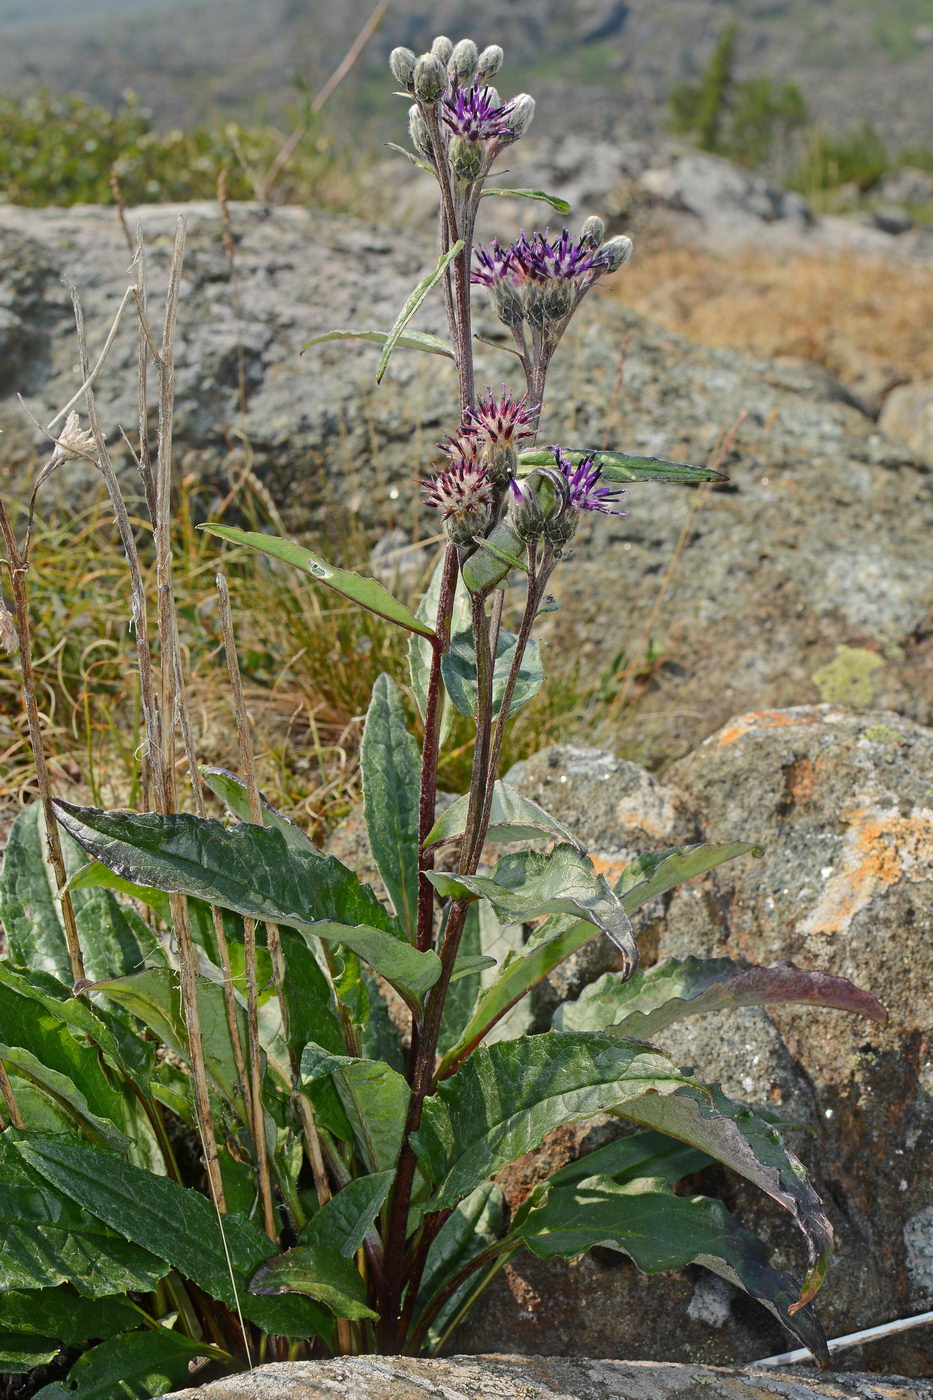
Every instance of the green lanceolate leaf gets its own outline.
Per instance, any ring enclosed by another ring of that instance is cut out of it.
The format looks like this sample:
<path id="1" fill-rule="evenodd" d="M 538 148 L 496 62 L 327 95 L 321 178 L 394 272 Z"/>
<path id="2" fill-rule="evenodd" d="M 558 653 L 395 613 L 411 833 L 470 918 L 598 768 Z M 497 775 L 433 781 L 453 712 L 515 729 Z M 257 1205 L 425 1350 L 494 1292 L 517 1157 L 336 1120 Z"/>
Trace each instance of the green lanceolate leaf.
<path id="1" fill-rule="evenodd" d="M 669 1096 L 648 1093 L 615 1106 L 611 1110 L 629 1121 L 661 1131 L 695 1147 L 736 1170 L 767 1193 L 793 1215 L 809 1246 L 811 1265 L 799 1300 L 800 1306 L 812 1300 L 821 1285 L 831 1256 L 832 1228 L 799 1160 L 786 1148 L 778 1130 L 756 1115 L 752 1110 L 729 1099 L 719 1088 L 687 1083 Z"/>
<path id="2" fill-rule="evenodd" d="M 570 1186 L 546 1186 L 508 1234 L 510 1239 L 519 1240 L 540 1259 L 574 1258 L 596 1245 L 624 1252 L 644 1274 L 652 1274 L 698 1262 L 759 1300 L 826 1365 L 828 1352 L 821 1326 L 810 1308 L 796 1309 L 798 1289 L 793 1278 L 771 1267 L 764 1244 L 756 1236 L 739 1225 L 720 1202 L 700 1196 L 687 1197 L 673 1196 L 665 1179 L 637 1178 L 620 1184 L 606 1176 L 591 1176 Z"/>
<path id="3" fill-rule="evenodd" d="M 0 1331 L 11 1334 L 39 1334 L 57 1339 L 57 1345 L 81 1345 L 92 1339 L 102 1340 L 116 1333 L 131 1329 L 139 1323 L 139 1315 L 129 1303 L 119 1298 L 87 1299 L 65 1286 L 0 1292 Z"/>
<path id="4" fill-rule="evenodd" d="M 353 1179 L 315 1213 L 302 1235 L 302 1242 L 336 1249 L 346 1259 L 352 1258 L 362 1244 L 386 1198 L 394 1180 L 394 1170 L 388 1170 Z"/>
<path id="5" fill-rule="evenodd" d="M 712 1158 L 698 1150 L 658 1132 L 643 1130 L 618 1139 L 570 1163 L 548 1179 L 547 1186 L 570 1186 L 588 1177 L 601 1176 L 620 1183 L 646 1177 L 665 1182 L 671 1185 L 711 1164 Z"/>
<path id="6" fill-rule="evenodd" d="M 396 685 L 383 673 L 376 680 L 364 728 L 360 756 L 365 816 L 371 852 L 397 916 L 413 942 L 417 931 L 418 896 L 420 761 L 418 746 L 407 730 L 401 696 Z"/>
<path id="7" fill-rule="evenodd" d="M 431 629 L 395 598 L 379 581 L 331 565 L 318 555 L 293 542 L 262 533 L 245 531 L 209 522 L 198 527 L 207 533 L 254 550 L 293 565 L 349 600 L 404 629 L 427 636 L 433 636 Z"/>
<path id="8" fill-rule="evenodd" d="M 244 822 L 251 821 L 249 797 L 245 783 L 235 775 L 227 770 L 217 767 L 201 766 L 198 771 L 205 783 L 238 819 Z M 281 831 L 291 849 L 304 849 L 313 844 L 308 836 L 294 822 L 271 805 L 261 794 L 260 803 L 262 814 L 262 825 L 276 828 Z"/>
<path id="9" fill-rule="evenodd" d="M 235 1309 L 238 1301 L 244 1315 L 265 1330 L 291 1336 L 329 1333 L 330 1323 L 310 1302 L 260 1300 L 247 1294 L 247 1283 L 275 1246 L 257 1225 L 239 1215 L 228 1214 L 220 1223 L 213 1205 L 196 1191 L 123 1162 L 118 1157 L 51 1136 L 37 1135 L 16 1142 L 16 1150 L 35 1172 L 131 1242 L 148 1251 L 190 1279 L 212 1297 Z"/>
<path id="10" fill-rule="evenodd" d="M 603 480 L 630 483 L 644 481 L 692 483 L 726 480 L 722 474 L 709 468 L 699 468 L 654 458 L 605 451 L 570 450 L 565 453 L 576 466 L 585 458 L 591 459 L 600 468 Z M 528 449 L 519 453 L 519 472 L 529 471 L 540 466 L 554 466 L 554 453 L 544 449 Z"/>
<path id="11" fill-rule="evenodd" d="M 650 899 L 684 882 L 741 855 L 750 854 L 756 857 L 763 856 L 763 848 L 754 843 L 741 842 L 702 844 L 684 848 L 674 848 L 660 853 L 642 854 L 626 867 L 615 887 L 627 912 L 633 913 Z"/>
<path id="12" fill-rule="evenodd" d="M 475 717 L 477 700 L 476 662 L 472 631 L 463 631 L 452 637 L 449 649 L 442 659 L 442 675 L 451 702 L 460 713 L 468 717 Z M 513 715 L 536 695 L 545 679 L 538 644 L 531 638 L 526 645 L 513 693 L 509 714 Z M 498 634 L 492 684 L 492 712 L 494 718 L 498 717 L 505 688 L 515 655 L 518 638 L 502 628 Z"/>
<path id="13" fill-rule="evenodd" d="M 334 857 L 320 855 L 310 844 L 306 850 L 291 848 L 280 830 L 241 824 L 229 829 L 216 821 L 179 813 L 164 818 L 152 813 L 107 812 L 58 803 L 59 820 L 90 854 L 119 874 L 138 883 L 193 896 L 259 920 L 288 925 L 304 933 L 346 946 L 394 985 L 409 1003 L 418 1005 L 425 991 L 436 982 L 441 967 L 435 954 L 412 949 L 376 895 Z"/>
<path id="14" fill-rule="evenodd" d="M 384 1063 L 331 1054 L 310 1043 L 301 1056 L 301 1078 L 313 1101 L 315 1085 L 321 1080 L 333 1082 L 347 1117 L 356 1143 L 371 1173 L 386 1171 L 395 1166 L 401 1148 L 409 1106 L 410 1091 L 404 1077 Z"/>
<path id="15" fill-rule="evenodd" d="M 384 142 L 385 146 L 390 149 L 400 153 L 408 159 L 411 164 L 420 169 L 433 176 L 434 172 L 433 167 L 426 161 L 420 158 L 405 148 L 393 142 Z"/>
<path id="16" fill-rule="evenodd" d="M 647 1040 L 674 1022 L 693 1016 L 734 1007 L 795 1003 L 807 1003 L 843 1010 L 879 1021 L 887 1020 L 882 1004 L 843 977 L 797 968 L 792 962 L 783 962 L 767 967 L 745 966 L 729 958 L 703 959 L 690 956 L 686 960 L 666 959 L 622 984 L 610 974 L 587 986 L 578 1000 L 561 1005 L 555 1016 L 555 1024 L 566 1030 L 604 1030 L 610 1028 L 624 1036 Z"/>
<path id="17" fill-rule="evenodd" d="M 35 1290 L 70 1284 L 85 1298 L 100 1299 L 134 1290 L 150 1291 L 169 1270 L 161 1259 L 112 1230 L 87 1209 L 53 1187 L 23 1161 L 12 1138 L 19 1136 L 8 1131 L 0 1137 L 0 1289 Z"/>
<path id="18" fill-rule="evenodd" d="M 492 1174 L 539 1144 L 546 1134 L 558 1125 L 620 1106 L 633 1097 L 662 1097 L 689 1083 L 666 1057 L 646 1045 L 597 1035 L 554 1033 L 502 1042 L 478 1049 L 453 1077 L 441 1083 L 435 1096 L 426 1099 L 421 1126 L 412 1139 L 422 1170 L 435 1187 L 428 1208 L 433 1211 L 451 1207 Z"/>
<path id="19" fill-rule="evenodd" d="M 84 1354 L 71 1369 L 65 1381 L 53 1383 L 36 1393 L 36 1400 L 146 1400 L 163 1395 L 189 1378 L 189 1363 L 197 1356 L 214 1356 L 225 1359 L 225 1354 L 202 1340 L 198 1341 L 174 1331 L 161 1327 L 112 1338 Z"/>
<path id="20" fill-rule="evenodd" d="M 497 780 L 494 787 L 487 841 L 511 841 L 546 837 L 570 843 L 582 852 L 583 846 L 564 825 L 537 804 L 526 798 L 502 780 Z M 458 839 L 464 835 L 470 795 L 465 794 L 444 811 L 427 837 L 426 846 L 430 847 Z"/>
<path id="21" fill-rule="evenodd" d="M 10 1375 L 27 1374 L 35 1368 L 51 1361 L 60 1351 L 60 1344 L 52 1338 L 39 1335 L 9 1334 L 0 1332 L 0 1374 Z"/>
<path id="22" fill-rule="evenodd" d="M 57 896 L 55 875 L 47 859 L 47 844 L 41 803 L 36 802 L 19 814 L 11 830 L 0 875 L 0 918 L 6 931 L 10 959 L 25 968 L 46 971 L 70 986 L 72 979 L 60 903 Z M 154 937 L 134 912 L 121 906 L 108 892 L 96 889 L 75 893 L 72 900 L 87 974 L 91 979 L 113 975 L 141 967 L 157 946 Z M 87 860 L 78 843 L 63 835 L 62 850 L 67 876 L 75 876 Z"/>
<path id="23" fill-rule="evenodd" d="M 285 1294 L 302 1294 L 324 1304 L 338 1317 L 352 1320 L 377 1319 L 379 1315 L 366 1305 L 366 1285 L 354 1262 L 343 1257 L 336 1249 L 316 1244 L 305 1244 L 293 1248 L 269 1260 L 260 1267 L 250 1282 L 250 1292 L 255 1295 L 270 1296 Z"/>
<path id="24" fill-rule="evenodd" d="M 428 872 L 428 877 L 442 894 L 454 893 L 461 887 L 489 901 L 501 922 L 520 922 L 548 913 L 572 913 L 602 931 L 622 953 L 629 970 L 637 964 L 638 953 L 630 922 L 621 902 L 603 877 L 597 874 L 588 858 L 573 846 L 563 842 L 548 853 L 522 852 L 504 857 L 496 866 L 491 877 L 461 876 L 452 877 L 438 872 Z"/>
<path id="25" fill-rule="evenodd" d="M 279 930 L 286 968 L 284 992 L 288 1014 L 290 1044 L 299 1055 L 305 1044 L 312 1039 L 334 1053 L 342 1053 L 345 1048 L 341 1024 L 335 1010 L 328 980 L 321 968 L 313 950 L 300 934 L 286 926 Z"/>
<path id="26" fill-rule="evenodd" d="M 438 260 L 436 267 L 419 282 L 409 297 L 386 339 L 376 375 L 377 383 L 381 382 L 393 351 L 408 323 L 422 303 L 430 290 L 439 282 L 444 273 L 464 247 L 463 240 L 457 240 Z"/>
<path id="27" fill-rule="evenodd" d="M 506 1203 L 501 1189 L 494 1182 L 485 1182 L 456 1206 L 431 1245 L 419 1294 L 419 1306 L 426 1307 L 434 1296 L 455 1273 L 477 1255 L 500 1239 L 504 1232 L 507 1221 Z M 440 1310 L 428 1334 L 428 1340 L 434 1347 L 441 1342 L 447 1322 L 454 1318 L 468 1294 L 476 1290 L 479 1276 L 467 1278 Z"/>
<path id="28" fill-rule="evenodd" d="M 556 211 L 563 214 L 571 212 L 571 206 L 566 200 L 539 190 L 523 188 L 519 189 L 486 188 L 481 191 L 483 196 L 514 198 L 524 198 L 546 202 Z"/>
<path id="29" fill-rule="evenodd" d="M 527 570 L 524 542 L 516 533 L 506 519 L 502 519 L 462 565 L 462 576 L 465 586 L 473 593 L 486 594 L 504 580 L 513 568 Z"/>
<path id="30" fill-rule="evenodd" d="M 394 348 L 420 350 L 454 360 L 455 356 L 453 348 L 441 338 L 423 332 L 409 331 L 395 338 Z M 358 340 L 383 345 L 389 340 L 390 332 L 372 331 L 358 331 L 346 329 L 332 331 L 307 341 L 301 348 L 301 355 L 314 345 L 337 340 Z"/>

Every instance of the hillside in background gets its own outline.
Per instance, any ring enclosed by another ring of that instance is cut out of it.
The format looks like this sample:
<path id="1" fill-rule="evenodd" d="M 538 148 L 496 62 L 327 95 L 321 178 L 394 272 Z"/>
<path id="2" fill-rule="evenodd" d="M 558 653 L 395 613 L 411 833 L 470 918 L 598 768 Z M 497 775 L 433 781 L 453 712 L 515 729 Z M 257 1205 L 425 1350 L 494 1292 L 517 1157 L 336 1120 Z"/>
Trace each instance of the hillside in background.
<path id="1" fill-rule="evenodd" d="M 508 54 L 507 90 L 527 85 L 541 98 L 541 129 L 573 124 L 599 135 L 652 134 L 666 124 L 668 96 L 674 84 L 697 75 L 727 24 L 739 24 L 738 75 L 767 75 L 799 85 L 813 118 L 838 133 L 869 119 L 892 149 L 929 141 L 933 103 L 929 78 L 933 57 L 933 22 L 927 0 L 615 0 L 478 0 L 469 6 L 444 0 L 427 7 L 418 0 L 395 0 L 362 63 L 346 82 L 333 106 L 345 130 L 356 133 L 386 102 L 385 52 L 397 42 L 423 46 L 435 32 L 470 33 L 480 42 L 500 41 Z M 218 109 L 238 118 L 277 118 L 296 96 L 296 80 L 320 86 L 372 10 L 372 0 L 347 0 L 340 6 L 309 0 L 105 0 L 0 0 L 0 95 L 19 98 L 39 86 L 83 95 L 110 104 L 128 87 L 138 92 L 161 126 L 185 125 Z"/>

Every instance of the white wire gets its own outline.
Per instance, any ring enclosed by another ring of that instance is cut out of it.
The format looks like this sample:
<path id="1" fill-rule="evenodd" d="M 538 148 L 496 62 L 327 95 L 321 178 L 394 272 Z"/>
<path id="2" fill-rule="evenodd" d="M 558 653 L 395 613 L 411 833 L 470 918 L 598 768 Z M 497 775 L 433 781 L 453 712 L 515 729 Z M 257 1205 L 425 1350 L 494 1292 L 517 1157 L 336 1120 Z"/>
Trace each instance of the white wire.
<path id="1" fill-rule="evenodd" d="M 906 1331 L 918 1326 L 933 1323 L 933 1311 L 929 1311 L 904 1319 L 896 1320 L 827 1341 L 830 1352 L 839 1351 L 871 1341 Z M 745 1369 L 767 1366 L 778 1366 L 807 1360 L 812 1356 L 807 1348 L 801 1348 L 748 1363 Z"/>

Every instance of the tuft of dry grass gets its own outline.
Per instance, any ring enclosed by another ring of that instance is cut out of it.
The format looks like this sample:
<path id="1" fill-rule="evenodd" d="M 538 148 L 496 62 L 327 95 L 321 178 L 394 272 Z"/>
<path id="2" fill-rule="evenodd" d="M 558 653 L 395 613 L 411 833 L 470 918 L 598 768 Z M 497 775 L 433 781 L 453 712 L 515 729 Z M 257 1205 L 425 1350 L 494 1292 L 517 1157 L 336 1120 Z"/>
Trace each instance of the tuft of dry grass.
<path id="1" fill-rule="evenodd" d="M 924 268 L 840 255 L 766 257 L 751 251 L 723 258 L 693 248 L 657 247 L 632 260 L 619 282 L 617 295 L 628 305 L 692 340 L 716 348 L 729 348 L 765 357 L 800 356 L 817 363 L 846 381 L 875 363 L 893 367 L 906 379 L 933 377 L 933 279 Z"/>

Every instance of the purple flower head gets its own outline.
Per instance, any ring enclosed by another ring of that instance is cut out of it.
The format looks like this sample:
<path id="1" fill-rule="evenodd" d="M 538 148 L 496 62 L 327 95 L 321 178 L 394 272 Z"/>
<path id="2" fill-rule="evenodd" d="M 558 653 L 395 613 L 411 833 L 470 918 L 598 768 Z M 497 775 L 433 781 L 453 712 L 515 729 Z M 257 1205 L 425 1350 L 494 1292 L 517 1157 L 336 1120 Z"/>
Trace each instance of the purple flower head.
<path id="1" fill-rule="evenodd" d="M 443 120 L 454 135 L 462 136 L 474 141 L 484 141 L 513 138 L 517 134 L 508 121 L 514 108 L 512 103 L 499 104 L 496 93 L 488 87 L 463 88 L 458 84 L 451 89 L 443 100 L 441 112 Z"/>
<path id="2" fill-rule="evenodd" d="M 426 504 L 441 511 L 448 537 L 455 543 L 462 546 L 470 545 L 478 535 L 483 535 L 493 522 L 495 501 L 494 488 L 476 454 L 471 440 L 452 436 L 443 447 L 451 464 L 435 477 L 423 482 Z"/>
<path id="3" fill-rule="evenodd" d="M 475 265 L 471 275 L 471 282 L 493 287 L 499 282 L 507 280 L 517 280 L 520 269 L 515 266 L 514 259 L 513 246 L 505 248 L 494 238 L 488 248 L 477 246 L 475 250 Z"/>
<path id="4" fill-rule="evenodd" d="M 487 397 L 479 399 L 475 408 L 467 408 L 464 417 L 463 432 L 481 437 L 484 441 L 495 444 L 505 443 L 516 445 L 534 436 L 539 405 L 532 405 L 526 395 L 516 399 L 503 387 L 502 397 L 495 399 L 491 388 L 487 386 Z"/>
<path id="5" fill-rule="evenodd" d="M 554 281 L 580 283 L 586 276 L 589 281 L 595 280 L 605 268 L 604 261 L 588 239 L 574 240 L 565 227 L 558 239 L 549 240 L 548 231 L 535 233 L 529 241 L 523 233 L 511 249 L 513 260 L 525 277 L 541 282 Z"/>
<path id="6" fill-rule="evenodd" d="M 566 478 L 569 486 L 571 506 L 577 510 L 596 511 L 625 518 L 626 513 L 613 508 L 613 504 L 625 492 L 608 486 L 600 485 L 601 469 L 595 462 L 592 455 L 587 455 L 575 467 L 568 455 L 562 452 L 558 446 L 552 446 L 556 465 Z"/>

